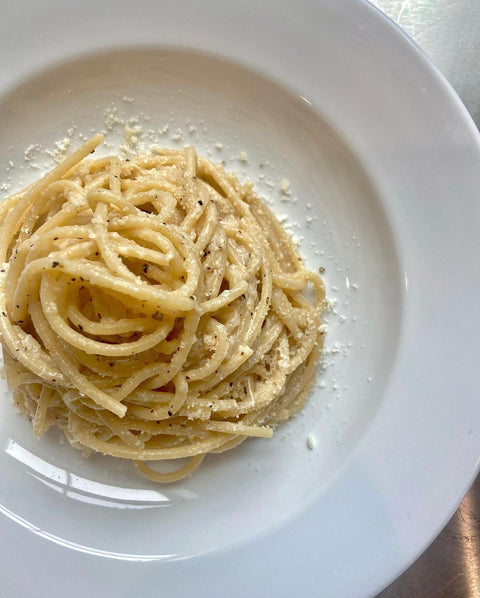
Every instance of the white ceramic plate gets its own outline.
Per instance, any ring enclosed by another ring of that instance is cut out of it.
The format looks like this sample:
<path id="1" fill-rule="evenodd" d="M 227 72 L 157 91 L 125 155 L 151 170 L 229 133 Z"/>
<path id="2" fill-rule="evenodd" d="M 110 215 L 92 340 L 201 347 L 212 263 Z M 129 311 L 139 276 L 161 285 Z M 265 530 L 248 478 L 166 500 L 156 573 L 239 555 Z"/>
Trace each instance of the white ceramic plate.
<path id="1" fill-rule="evenodd" d="M 311 267 L 324 267 L 331 305 L 326 355 L 309 405 L 271 441 L 250 441 L 231 454 L 211 457 L 192 478 L 164 488 L 139 478 L 129 464 L 98 456 L 87 461 L 53 435 L 33 441 L 29 425 L 14 412 L 4 387 L 0 411 L 0 542 L 3 564 L 2 590 L 9 596 L 83 597 L 87 591 L 122 597 L 144 593 L 166 596 L 283 596 L 362 597 L 374 594 L 412 562 L 445 524 L 478 470 L 480 383 L 475 371 L 480 299 L 479 236 L 480 145 L 477 131 L 455 94 L 418 49 L 371 6 L 361 1 L 314 0 L 262 2 L 127 2 L 37 3 L 32 0 L 5 8 L 0 27 L 0 170 L 3 195 L 37 177 L 47 164 L 95 130 L 107 132 L 106 152 L 121 145 L 126 126 L 136 134 L 139 146 L 196 144 L 200 152 L 224 161 L 243 178 L 251 178 L 298 239 Z M 281 193 L 282 180 L 289 180 L 291 195 Z"/>

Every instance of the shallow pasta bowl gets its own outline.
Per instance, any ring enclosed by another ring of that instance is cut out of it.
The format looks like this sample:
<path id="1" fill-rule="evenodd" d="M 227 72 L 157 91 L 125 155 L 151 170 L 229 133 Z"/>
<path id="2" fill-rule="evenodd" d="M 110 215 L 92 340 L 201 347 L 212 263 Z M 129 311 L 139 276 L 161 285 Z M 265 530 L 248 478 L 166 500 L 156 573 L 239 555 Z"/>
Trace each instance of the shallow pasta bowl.
<path id="1" fill-rule="evenodd" d="M 13 412 L 6 390 L 2 391 L 0 521 L 8 595 L 84 595 L 87 588 L 122 595 L 154 589 L 169 597 L 183 594 L 245 596 L 305 594 L 336 597 L 372 595 L 402 571 L 443 527 L 477 472 L 479 439 L 475 339 L 479 323 L 480 274 L 473 264 L 479 250 L 480 147 L 477 130 L 450 87 L 415 46 L 367 3 L 356 1 L 247 2 L 230 6 L 216 1 L 154 4 L 142 0 L 136 4 L 83 2 L 68 9 L 55 0 L 40 8 L 34 1 L 7 8 L 1 26 L 0 128 L 3 142 L 0 157 L 4 195 L 38 177 L 52 156 L 97 130 L 107 131 L 106 152 L 120 145 L 126 127 L 136 127 L 142 143 L 182 146 L 192 142 L 202 154 L 224 161 L 244 179 L 249 177 L 296 238 L 311 267 L 323 268 L 330 304 L 325 355 L 315 390 L 306 408 L 269 441 L 251 440 L 232 453 L 208 458 L 196 475 L 173 486 L 159 487 L 139 478 L 125 463 L 96 456 L 88 461 L 53 436 L 33 441 L 29 425 Z"/>

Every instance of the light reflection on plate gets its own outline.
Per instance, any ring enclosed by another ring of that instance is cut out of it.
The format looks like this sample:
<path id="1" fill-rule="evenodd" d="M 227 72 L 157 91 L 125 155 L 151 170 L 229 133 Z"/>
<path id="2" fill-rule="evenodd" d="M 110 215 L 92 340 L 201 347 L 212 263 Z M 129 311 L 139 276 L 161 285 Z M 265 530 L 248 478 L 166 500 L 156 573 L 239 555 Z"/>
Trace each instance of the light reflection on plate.
<path id="1" fill-rule="evenodd" d="M 73 499 L 97 505 L 123 509 L 137 509 L 152 508 L 162 506 L 170 506 L 170 499 L 158 490 L 152 490 L 109 485 L 75 475 L 69 471 L 58 467 L 42 459 L 23 447 L 13 440 L 9 440 L 5 452 L 21 463 L 27 465 L 29 474 L 55 491 Z M 187 498 L 190 492 L 183 491 L 182 495 Z"/>

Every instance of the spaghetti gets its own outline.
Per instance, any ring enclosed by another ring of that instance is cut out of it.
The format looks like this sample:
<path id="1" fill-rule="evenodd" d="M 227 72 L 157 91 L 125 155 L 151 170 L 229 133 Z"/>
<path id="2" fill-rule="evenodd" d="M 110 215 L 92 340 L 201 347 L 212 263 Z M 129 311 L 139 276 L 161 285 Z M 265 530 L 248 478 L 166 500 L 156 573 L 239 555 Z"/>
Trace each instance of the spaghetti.
<path id="1" fill-rule="evenodd" d="M 264 203 L 254 193 L 252 183 L 240 184 L 236 177 L 206 159 L 198 157 L 191 146 L 182 151 L 166 149 L 124 160 L 115 157 L 89 158 L 103 137 L 97 135 L 34 185 L 6 199 L 0 206 L 0 331 L 7 381 L 19 409 L 32 421 L 35 436 L 40 437 L 53 425 L 59 426 L 72 446 L 133 460 L 141 473 L 155 481 L 170 482 L 190 474 L 208 453 L 229 450 L 249 437 L 271 437 L 275 427 L 290 418 L 305 402 L 312 387 L 322 347 L 321 315 L 324 304 L 324 287 L 319 275 L 306 269 L 291 240 Z M 176 459 L 189 457 L 188 463 L 172 473 L 160 473 L 149 467 L 148 461 Z M 309 300 L 307 287 L 314 289 L 315 299 Z"/>

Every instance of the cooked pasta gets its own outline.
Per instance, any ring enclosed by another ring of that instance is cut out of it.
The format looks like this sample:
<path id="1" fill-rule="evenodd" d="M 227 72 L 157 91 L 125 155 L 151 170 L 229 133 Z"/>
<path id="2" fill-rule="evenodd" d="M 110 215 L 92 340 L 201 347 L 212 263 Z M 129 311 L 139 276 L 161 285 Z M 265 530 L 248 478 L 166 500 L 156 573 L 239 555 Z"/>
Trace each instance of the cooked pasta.
<path id="1" fill-rule="evenodd" d="M 324 287 L 320 276 L 306 268 L 291 240 L 249 183 L 243 184 L 220 166 L 198 156 L 191 146 L 181 151 L 166 149 L 128 159 L 88 157 L 103 139 L 98 134 L 38 182 L 3 201 L 0 207 L 0 331 L 7 381 L 19 409 L 28 417 L 38 438 L 52 426 L 59 426 L 72 446 L 134 461 L 139 471 L 154 481 L 169 482 L 185 477 L 199 465 L 206 454 L 229 450 L 250 437 L 270 438 L 275 427 L 292 417 L 305 402 L 312 388 L 322 347 L 321 316 L 324 305 Z M 147 462 L 189 457 L 188 462 L 172 472 L 158 473 Z"/>

